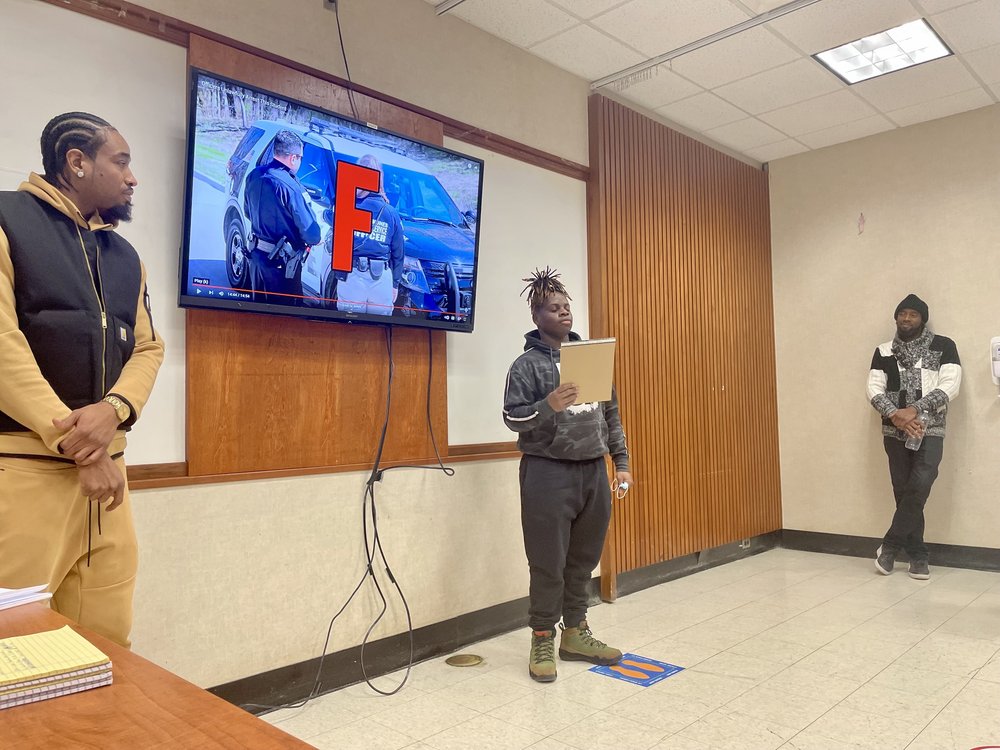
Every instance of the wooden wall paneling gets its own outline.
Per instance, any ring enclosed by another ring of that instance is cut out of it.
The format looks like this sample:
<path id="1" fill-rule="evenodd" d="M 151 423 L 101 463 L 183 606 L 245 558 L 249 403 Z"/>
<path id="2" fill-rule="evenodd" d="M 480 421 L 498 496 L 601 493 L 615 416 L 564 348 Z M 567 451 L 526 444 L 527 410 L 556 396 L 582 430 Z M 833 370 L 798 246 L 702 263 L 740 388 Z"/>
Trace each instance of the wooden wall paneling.
<path id="1" fill-rule="evenodd" d="M 204 310 L 187 310 L 187 451 L 189 475 L 198 476 L 371 463 L 383 421 L 388 367 L 385 327 L 313 321 L 285 317 Z M 445 333 L 397 327 L 393 332 L 395 371 L 392 406 L 384 455 L 385 461 L 428 461 L 434 456 L 426 420 L 427 381 L 432 360 L 431 419 L 440 451 L 447 452 Z M 192 34 L 189 49 L 190 65 L 350 116 L 352 107 L 345 89 L 311 75 Z M 360 119 L 437 145 L 443 142 L 443 127 L 432 119 L 361 94 L 354 94 Z"/>
<path id="2" fill-rule="evenodd" d="M 602 567 L 602 595 L 613 594 L 615 574 L 781 528 L 767 184 L 767 175 L 600 96 L 591 98 L 591 182 L 588 188 L 592 335 L 619 338 L 616 379 L 637 482 L 627 500 L 616 504 Z"/>

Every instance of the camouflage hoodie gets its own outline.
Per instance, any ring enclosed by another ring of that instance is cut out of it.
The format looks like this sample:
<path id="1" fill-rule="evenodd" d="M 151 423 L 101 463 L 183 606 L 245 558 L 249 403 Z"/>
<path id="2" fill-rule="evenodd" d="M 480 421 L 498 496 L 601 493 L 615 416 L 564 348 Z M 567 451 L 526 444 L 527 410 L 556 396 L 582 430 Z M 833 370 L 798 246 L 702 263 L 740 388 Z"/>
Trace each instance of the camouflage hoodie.
<path id="1" fill-rule="evenodd" d="M 581 461 L 595 459 L 610 453 L 618 471 L 629 471 L 629 463 L 625 437 L 621 424 L 616 393 L 613 389 L 610 401 L 574 405 L 557 414 L 545 399 L 559 384 L 558 364 L 561 350 L 552 348 L 542 341 L 536 329 L 525 334 L 525 352 L 514 361 L 508 373 L 504 401 L 503 414 L 506 425 L 518 434 L 518 447 L 523 453 L 555 459 Z M 570 340 L 580 340 L 579 335 L 570 332 Z"/>

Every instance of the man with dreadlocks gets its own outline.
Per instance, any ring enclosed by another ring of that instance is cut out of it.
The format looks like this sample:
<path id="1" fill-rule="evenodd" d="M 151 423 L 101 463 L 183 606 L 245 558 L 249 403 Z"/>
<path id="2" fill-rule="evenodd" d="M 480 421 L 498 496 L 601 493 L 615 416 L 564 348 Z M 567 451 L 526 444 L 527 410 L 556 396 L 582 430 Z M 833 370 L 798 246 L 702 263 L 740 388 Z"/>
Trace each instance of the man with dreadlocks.
<path id="1" fill-rule="evenodd" d="M 581 339 L 571 330 L 573 319 L 568 294 L 557 273 L 548 268 L 525 279 L 532 319 L 537 328 L 525 334 L 525 352 L 514 361 L 508 373 L 502 414 L 508 427 L 518 433 L 518 445 L 523 454 L 520 465 L 521 514 L 524 543 L 529 566 L 529 625 L 533 631 L 529 659 L 529 676 L 540 682 L 556 680 L 555 626 L 562 617 L 559 658 L 608 665 L 619 662 L 623 654 L 594 637 L 587 624 L 587 586 L 592 573 L 599 562 L 610 518 L 611 496 L 604 456 L 610 453 L 615 463 L 617 482 L 630 485 L 629 460 L 615 392 L 609 402 L 575 404 L 579 389 L 572 383 L 560 383 L 558 368 L 562 342 Z"/>
<path id="2" fill-rule="evenodd" d="M 137 182 L 131 170 L 129 145 L 109 122 L 88 113 L 74 112 L 54 117 L 43 129 L 41 144 L 44 177 L 34 173 L 14 192 L 0 192 L 0 587 L 22 587 L 47 582 L 56 611 L 121 644 L 129 645 L 137 550 L 123 460 L 125 432 L 135 423 L 148 397 L 163 356 L 163 345 L 152 325 L 144 269 L 134 248 L 114 231 L 119 221 L 130 221 L 132 195 Z"/>

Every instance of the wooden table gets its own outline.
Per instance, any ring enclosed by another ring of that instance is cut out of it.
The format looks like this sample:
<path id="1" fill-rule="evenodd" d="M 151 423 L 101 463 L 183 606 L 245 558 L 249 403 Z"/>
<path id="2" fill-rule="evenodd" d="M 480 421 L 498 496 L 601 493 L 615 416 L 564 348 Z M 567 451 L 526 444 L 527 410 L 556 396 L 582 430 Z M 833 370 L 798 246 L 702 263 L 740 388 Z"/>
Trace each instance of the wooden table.
<path id="1" fill-rule="evenodd" d="M 46 604 L 36 603 L 0 611 L 0 638 L 56 629 L 67 624 L 109 656 L 113 664 L 113 685 L 0 711 L 0 749 L 9 750 L 62 750 L 77 749 L 110 750 L 121 748 L 132 750 L 179 748 L 194 750 L 221 748 L 235 750 L 274 748 L 306 749 L 312 747 L 100 636 L 84 629 L 49 609 Z"/>

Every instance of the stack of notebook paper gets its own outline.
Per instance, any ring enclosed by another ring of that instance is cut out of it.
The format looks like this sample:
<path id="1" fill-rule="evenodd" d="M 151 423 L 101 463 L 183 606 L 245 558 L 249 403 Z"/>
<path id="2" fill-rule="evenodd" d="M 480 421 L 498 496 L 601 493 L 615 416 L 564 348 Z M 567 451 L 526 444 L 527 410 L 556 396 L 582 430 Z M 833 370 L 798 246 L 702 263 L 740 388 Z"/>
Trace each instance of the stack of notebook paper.
<path id="1" fill-rule="evenodd" d="M 27 588 L 13 589 L 0 588 L 0 610 L 9 608 L 37 601 L 45 601 L 51 598 L 52 594 L 44 591 L 46 584 L 43 584 Z"/>
<path id="2" fill-rule="evenodd" d="M 0 709 L 3 709 L 111 684 L 112 680 L 112 665 L 108 657 L 68 626 L 57 630 L 23 636 L 0 639 Z"/>

